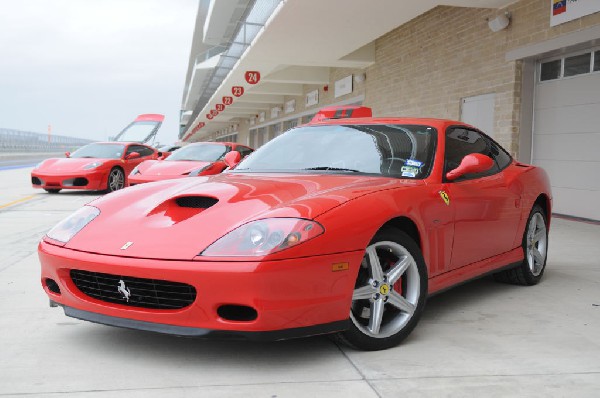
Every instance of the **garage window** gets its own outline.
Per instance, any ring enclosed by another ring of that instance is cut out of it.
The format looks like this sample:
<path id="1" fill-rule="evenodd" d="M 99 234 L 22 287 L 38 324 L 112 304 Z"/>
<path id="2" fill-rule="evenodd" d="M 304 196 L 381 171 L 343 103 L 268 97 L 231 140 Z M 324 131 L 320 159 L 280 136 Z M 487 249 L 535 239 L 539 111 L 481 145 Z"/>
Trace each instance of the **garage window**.
<path id="1" fill-rule="evenodd" d="M 547 62 L 541 63 L 541 69 L 540 80 L 545 81 L 559 79 L 561 74 L 561 59 Z"/>
<path id="2" fill-rule="evenodd" d="M 564 76 L 566 77 L 578 75 L 588 73 L 590 73 L 590 69 L 591 53 L 582 54 L 564 58 Z"/>
<path id="3" fill-rule="evenodd" d="M 560 58 L 540 62 L 539 71 L 539 82 L 554 80 L 596 72 L 600 72 L 600 49 L 583 53 L 579 53 Z"/>

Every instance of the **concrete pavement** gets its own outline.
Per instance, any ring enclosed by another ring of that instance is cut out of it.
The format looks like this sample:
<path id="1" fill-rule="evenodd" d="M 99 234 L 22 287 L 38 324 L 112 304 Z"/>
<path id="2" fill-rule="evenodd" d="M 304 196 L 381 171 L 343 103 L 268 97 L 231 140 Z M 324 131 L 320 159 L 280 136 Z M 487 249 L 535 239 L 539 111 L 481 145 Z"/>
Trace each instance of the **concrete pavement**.
<path id="1" fill-rule="evenodd" d="M 69 213 L 98 195 L 65 190 L 56 196 L 29 187 L 29 169 L 0 171 L 0 366 L 0 397 L 38 396 L 43 397 L 161 397 L 165 396 L 202 397 L 500 397 L 512 396 L 575 397 L 600 397 L 600 226 L 554 218 L 551 229 L 547 271 L 541 284 L 531 288 L 499 284 L 487 278 L 468 283 L 430 299 L 420 324 L 400 347 L 378 352 L 360 352 L 338 345 L 326 336 L 273 343 L 260 343 L 186 339 L 109 327 L 66 318 L 61 308 L 50 308 L 40 285 L 36 244 L 46 231 Z"/>

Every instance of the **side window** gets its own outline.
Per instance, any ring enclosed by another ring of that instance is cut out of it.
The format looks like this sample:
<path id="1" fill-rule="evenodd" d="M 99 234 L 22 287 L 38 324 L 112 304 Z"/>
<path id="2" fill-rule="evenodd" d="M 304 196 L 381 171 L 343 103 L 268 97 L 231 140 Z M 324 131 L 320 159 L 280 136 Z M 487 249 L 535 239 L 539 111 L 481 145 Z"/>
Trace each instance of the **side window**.
<path id="1" fill-rule="evenodd" d="M 147 147 L 140 145 L 130 145 L 127 150 L 127 154 L 129 154 L 133 152 L 135 152 L 139 153 L 141 157 L 151 156 L 154 152 L 153 150 Z"/>
<path id="2" fill-rule="evenodd" d="M 501 169 L 497 161 L 501 154 L 507 156 L 509 160 L 503 159 L 506 164 L 503 168 L 510 163 L 510 158 L 497 144 L 487 137 L 476 131 L 467 129 L 461 127 L 449 128 L 446 134 L 445 161 L 444 175 L 449 171 L 457 168 L 464 157 L 469 154 L 478 153 L 491 157 L 495 162 L 494 166 L 486 172 L 474 174 L 468 174 L 458 180 L 473 179 L 491 175 L 498 173 Z"/>
<path id="3" fill-rule="evenodd" d="M 251 153 L 252 151 L 251 149 L 243 146 L 239 146 L 235 149 L 239 152 L 240 152 L 241 156 L 242 159 Z"/>
<path id="4" fill-rule="evenodd" d="M 144 157 L 150 156 L 154 154 L 154 150 L 153 149 L 148 147 L 142 146 L 140 149 L 140 154 L 143 158 Z"/>

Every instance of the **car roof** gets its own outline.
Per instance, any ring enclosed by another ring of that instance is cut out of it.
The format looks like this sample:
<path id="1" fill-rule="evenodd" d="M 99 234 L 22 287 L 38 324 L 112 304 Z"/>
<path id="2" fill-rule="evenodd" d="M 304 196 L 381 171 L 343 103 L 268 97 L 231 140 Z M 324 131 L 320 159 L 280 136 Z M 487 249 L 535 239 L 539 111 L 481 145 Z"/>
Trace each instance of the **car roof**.
<path id="1" fill-rule="evenodd" d="M 411 117 L 379 117 L 377 118 L 352 118 L 330 119 L 326 119 L 305 124 L 304 126 L 333 125 L 349 125 L 378 124 L 382 125 L 389 124 L 405 124 L 428 125 L 460 125 L 473 127 L 463 122 L 450 119 Z"/>

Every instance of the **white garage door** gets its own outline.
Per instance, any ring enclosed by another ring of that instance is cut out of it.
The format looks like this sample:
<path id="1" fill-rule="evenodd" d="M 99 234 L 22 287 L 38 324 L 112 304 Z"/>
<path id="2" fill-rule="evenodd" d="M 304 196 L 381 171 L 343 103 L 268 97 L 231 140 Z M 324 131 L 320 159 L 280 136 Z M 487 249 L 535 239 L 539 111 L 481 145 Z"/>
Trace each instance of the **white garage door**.
<path id="1" fill-rule="evenodd" d="M 533 144 L 533 164 L 543 167 L 549 173 L 554 197 L 554 212 L 579 217 L 600 220 L 600 51 L 590 51 L 552 60 L 541 62 L 538 66 L 538 76 L 535 95 Z"/>

